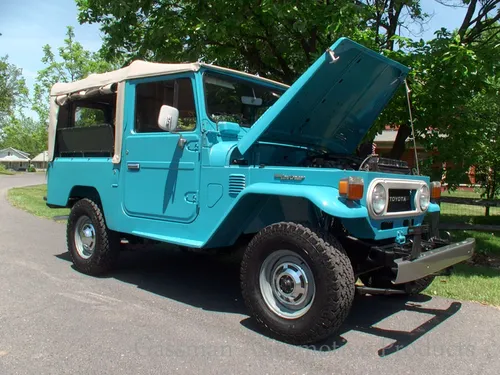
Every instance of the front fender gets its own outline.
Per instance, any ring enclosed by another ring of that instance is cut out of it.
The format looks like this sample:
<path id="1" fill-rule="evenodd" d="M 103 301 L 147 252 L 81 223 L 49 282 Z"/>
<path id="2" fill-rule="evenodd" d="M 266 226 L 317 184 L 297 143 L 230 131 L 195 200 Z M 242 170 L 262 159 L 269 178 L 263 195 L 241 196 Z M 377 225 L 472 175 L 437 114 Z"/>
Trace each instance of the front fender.
<path id="1" fill-rule="evenodd" d="M 368 217 L 368 213 L 366 208 L 358 203 L 346 200 L 340 197 L 338 189 L 331 187 L 302 185 L 265 183 L 256 183 L 251 185 L 241 192 L 240 199 L 247 195 L 252 194 L 270 195 L 299 197 L 307 199 L 320 209 L 329 215 L 341 218 L 347 218 L 351 219 Z"/>

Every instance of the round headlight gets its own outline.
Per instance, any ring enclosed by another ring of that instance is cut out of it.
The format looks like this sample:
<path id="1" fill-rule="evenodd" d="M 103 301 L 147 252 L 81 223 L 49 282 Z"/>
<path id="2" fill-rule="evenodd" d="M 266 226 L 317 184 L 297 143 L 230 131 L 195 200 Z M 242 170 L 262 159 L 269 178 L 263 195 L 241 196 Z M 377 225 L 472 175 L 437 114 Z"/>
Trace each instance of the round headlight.
<path id="1" fill-rule="evenodd" d="M 418 197 L 420 208 L 423 212 L 427 209 L 430 203 L 430 193 L 429 189 L 427 185 L 424 185 L 420 188 L 419 193 L 419 199 Z"/>
<path id="2" fill-rule="evenodd" d="M 372 195 L 372 200 L 371 198 L 372 206 L 373 210 L 377 215 L 380 214 L 384 211 L 387 201 L 387 196 L 385 188 L 380 184 L 377 184 L 373 190 Z"/>

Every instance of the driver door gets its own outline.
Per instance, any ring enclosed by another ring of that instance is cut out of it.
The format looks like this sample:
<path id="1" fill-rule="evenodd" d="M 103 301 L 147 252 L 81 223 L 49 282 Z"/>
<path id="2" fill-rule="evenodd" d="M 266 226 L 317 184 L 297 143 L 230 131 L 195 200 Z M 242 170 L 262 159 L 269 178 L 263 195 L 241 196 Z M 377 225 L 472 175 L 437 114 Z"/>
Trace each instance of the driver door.
<path id="1" fill-rule="evenodd" d="M 125 212 L 131 216 L 185 223 L 194 221 L 198 212 L 198 195 L 200 168 L 199 145 L 200 140 L 194 91 L 194 76 L 171 76 L 130 82 L 127 88 L 127 103 L 134 103 L 133 109 L 127 111 L 127 127 L 124 137 L 124 180 L 123 199 Z M 158 117 L 160 109 L 163 104 L 175 107 L 179 110 L 179 119 L 176 132 L 172 133 L 161 130 L 158 126 Z M 185 141 L 180 142 L 181 136 Z"/>

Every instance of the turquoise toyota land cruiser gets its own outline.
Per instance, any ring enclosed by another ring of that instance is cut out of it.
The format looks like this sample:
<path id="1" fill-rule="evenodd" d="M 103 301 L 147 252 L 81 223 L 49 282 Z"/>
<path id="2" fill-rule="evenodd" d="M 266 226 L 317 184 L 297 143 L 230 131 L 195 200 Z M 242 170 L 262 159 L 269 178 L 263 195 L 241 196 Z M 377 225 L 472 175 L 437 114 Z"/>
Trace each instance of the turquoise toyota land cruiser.
<path id="1" fill-rule="evenodd" d="M 241 291 L 250 314 L 272 337 L 300 345 L 321 340 L 337 331 L 350 311 L 359 278 L 368 292 L 419 293 L 428 286 L 436 274 L 474 255 L 474 239 L 453 243 L 438 236 L 440 184 L 414 172 L 405 162 L 360 152 L 360 142 L 407 76 L 408 68 L 343 37 L 326 50 L 291 86 L 245 73 L 203 63 L 166 64 L 137 61 L 117 71 L 92 75 L 75 82 L 55 84 L 51 90 L 47 205 L 72 208 L 67 223 L 67 246 L 76 270 L 95 276 L 109 271 L 116 262 L 123 242 L 157 241 L 199 251 L 245 247 L 241 263 Z"/>

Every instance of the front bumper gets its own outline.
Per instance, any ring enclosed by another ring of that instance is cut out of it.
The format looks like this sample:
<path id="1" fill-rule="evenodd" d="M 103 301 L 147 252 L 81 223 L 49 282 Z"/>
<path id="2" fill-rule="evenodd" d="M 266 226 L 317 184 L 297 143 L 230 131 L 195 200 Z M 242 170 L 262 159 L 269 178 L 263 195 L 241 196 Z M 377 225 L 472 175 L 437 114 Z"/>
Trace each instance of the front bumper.
<path id="1" fill-rule="evenodd" d="M 397 266 L 397 275 L 394 284 L 400 284 L 420 279 L 426 276 L 430 275 L 473 257 L 475 249 L 475 239 L 469 238 L 463 241 L 447 245 L 424 252 L 421 252 L 416 259 L 401 258 L 393 260 Z"/>

